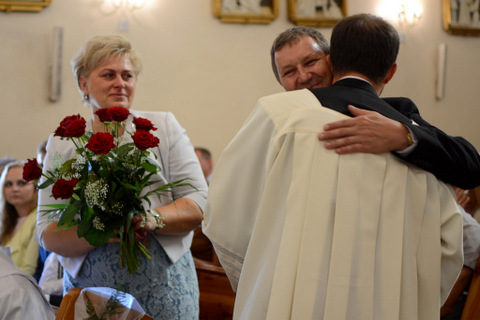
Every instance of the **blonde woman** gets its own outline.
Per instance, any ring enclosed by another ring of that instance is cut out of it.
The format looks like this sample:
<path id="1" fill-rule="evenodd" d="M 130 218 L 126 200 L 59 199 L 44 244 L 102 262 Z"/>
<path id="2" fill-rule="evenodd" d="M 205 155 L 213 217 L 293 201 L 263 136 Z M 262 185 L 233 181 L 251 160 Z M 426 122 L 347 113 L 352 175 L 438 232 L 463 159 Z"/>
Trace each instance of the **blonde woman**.
<path id="1" fill-rule="evenodd" d="M 0 179 L 0 193 L 2 196 L 0 200 L 0 206 L 2 217 L 2 225 L 0 235 L 0 244 L 6 247 L 10 247 L 11 257 L 17 267 L 29 275 L 33 275 L 35 272 L 39 255 L 39 245 L 33 239 L 35 227 L 37 210 L 37 190 L 35 184 L 25 181 L 22 177 L 24 161 L 16 161 L 8 164 L 5 168 Z"/>
<path id="2" fill-rule="evenodd" d="M 194 188 L 188 186 L 175 188 L 168 197 L 161 201 L 154 195 L 150 195 L 151 209 L 143 226 L 138 229 L 147 233 L 149 240 L 152 256 L 150 260 L 140 256 L 140 268 L 133 274 L 119 267 L 119 243 L 109 243 L 100 247 L 93 247 L 83 238 L 78 237 L 76 227 L 57 231 L 57 223 L 48 219 L 45 215 L 38 214 L 36 238 L 46 250 L 57 253 L 64 268 L 64 292 L 76 287 L 122 287 L 122 290 L 134 296 L 146 312 L 155 319 L 198 319 L 199 313 L 198 299 L 199 295 L 196 273 L 190 249 L 194 229 L 201 223 L 207 192 L 207 186 L 199 163 L 185 130 L 171 112 L 151 112 L 132 110 L 138 75 L 142 67 L 140 59 L 128 39 L 122 36 L 107 35 L 92 37 L 78 52 L 72 62 L 73 70 L 84 104 L 92 110 L 92 118 L 87 124 L 88 129 L 98 133 L 105 129 L 95 111 L 111 107 L 122 107 L 130 109 L 130 115 L 126 122 L 126 127 L 131 129 L 133 116 L 147 118 L 158 128 L 154 133 L 160 140 L 158 147 L 153 150 L 161 170 L 154 178 L 163 184 L 187 178 L 191 179 Z M 52 169 L 56 155 L 68 160 L 74 152 L 73 144 L 52 135 L 47 144 L 47 152 L 44 164 L 44 172 Z M 61 202 L 50 197 L 51 188 L 39 190 L 39 206 Z M 160 226 L 155 215 L 163 214 L 165 227 Z M 129 139 L 127 132 L 123 132 L 124 138 Z"/>

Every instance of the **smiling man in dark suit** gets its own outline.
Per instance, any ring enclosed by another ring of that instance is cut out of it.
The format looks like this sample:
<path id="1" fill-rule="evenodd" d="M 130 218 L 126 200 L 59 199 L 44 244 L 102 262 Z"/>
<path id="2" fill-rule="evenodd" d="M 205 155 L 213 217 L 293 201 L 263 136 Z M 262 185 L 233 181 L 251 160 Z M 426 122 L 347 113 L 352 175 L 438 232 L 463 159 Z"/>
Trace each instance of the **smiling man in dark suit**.
<path id="1" fill-rule="evenodd" d="M 339 111 L 353 117 L 327 124 L 319 135 L 319 139 L 325 142 L 326 149 L 332 149 L 341 154 L 360 152 L 367 153 L 392 152 L 398 157 L 432 173 L 445 182 L 467 189 L 480 185 L 480 156 L 475 148 L 462 137 L 452 137 L 430 124 L 421 117 L 418 109 L 409 98 L 384 98 L 385 103 L 376 108 L 353 100 L 356 107 L 345 105 Z M 286 30 L 276 37 L 271 49 L 271 57 L 272 67 L 277 80 L 285 90 L 314 89 L 332 85 L 332 67 L 327 60 L 330 50 L 328 42 L 319 31 L 313 28 L 297 26 Z M 364 48 L 360 53 L 365 60 L 363 69 L 367 71 L 376 60 L 377 48 Z M 399 49 L 399 43 L 390 48 L 396 52 L 391 62 L 394 69 L 382 87 L 392 78 L 396 68 L 395 60 Z M 361 60 L 359 56 L 353 56 L 349 41 L 344 41 L 340 50 L 345 54 L 350 54 L 355 59 Z M 399 112 L 405 117 L 398 117 Z M 334 86 L 341 86 L 340 82 Z"/>

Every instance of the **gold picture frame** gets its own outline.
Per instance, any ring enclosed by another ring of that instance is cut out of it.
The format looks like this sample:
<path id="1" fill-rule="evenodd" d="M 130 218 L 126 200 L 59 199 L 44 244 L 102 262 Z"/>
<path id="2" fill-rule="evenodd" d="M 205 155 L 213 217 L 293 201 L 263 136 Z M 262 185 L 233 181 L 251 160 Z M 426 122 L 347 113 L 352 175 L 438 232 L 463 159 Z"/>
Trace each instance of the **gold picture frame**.
<path id="1" fill-rule="evenodd" d="M 480 36 L 480 6 L 475 10 L 470 10 L 470 8 L 465 9 L 461 7 L 462 3 L 455 2 L 452 8 L 452 0 L 443 0 L 443 21 L 444 29 L 449 33 L 453 35 L 476 36 Z"/>
<path id="2" fill-rule="evenodd" d="M 51 0 L 31 0 L 27 1 L 21 0 L 12 0 L 8 1 L 0 1 L 0 11 L 11 12 L 15 11 L 22 12 L 39 12 L 43 10 L 43 9 L 51 4 Z"/>
<path id="3" fill-rule="evenodd" d="M 333 26 L 346 15 L 346 0 L 288 0 L 288 16 L 290 21 L 297 25 L 317 27 L 326 27 Z"/>
<path id="4" fill-rule="evenodd" d="M 278 14 L 278 0 L 213 0 L 213 15 L 221 20 L 220 21 L 228 23 L 241 23 L 248 24 L 246 23 L 268 24 L 277 18 Z"/>

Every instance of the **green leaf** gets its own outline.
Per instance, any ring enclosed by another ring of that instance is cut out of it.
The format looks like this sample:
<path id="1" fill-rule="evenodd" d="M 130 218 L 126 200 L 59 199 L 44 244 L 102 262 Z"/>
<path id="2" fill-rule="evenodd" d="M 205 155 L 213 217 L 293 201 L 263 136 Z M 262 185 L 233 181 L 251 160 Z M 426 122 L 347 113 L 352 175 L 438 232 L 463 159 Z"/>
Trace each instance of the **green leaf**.
<path id="1" fill-rule="evenodd" d="M 78 225 L 77 232 L 78 238 L 85 237 L 85 236 L 88 232 L 92 226 L 92 223 L 88 221 L 80 221 Z"/>
<path id="2" fill-rule="evenodd" d="M 148 157 L 147 156 L 146 161 L 142 162 L 141 165 L 147 172 L 154 173 L 158 172 L 161 168 L 159 164 L 151 158 Z"/>
<path id="3" fill-rule="evenodd" d="M 57 224 L 60 226 L 71 223 L 75 216 L 79 211 L 79 202 L 73 202 L 66 207 L 61 215 L 59 220 Z"/>
<path id="4" fill-rule="evenodd" d="M 78 195 L 75 193 L 73 193 L 72 196 L 75 200 L 80 201 L 81 201 L 81 200 L 79 196 L 80 195 Z"/>
<path id="5" fill-rule="evenodd" d="M 42 205 L 42 207 L 48 207 L 53 208 L 57 210 L 65 209 L 67 206 L 67 204 L 48 204 L 46 205 Z"/>
<path id="6" fill-rule="evenodd" d="M 43 182 L 43 183 L 38 186 L 39 189 L 43 189 L 53 184 L 54 184 L 55 181 L 48 179 L 47 180 Z"/>
<path id="7" fill-rule="evenodd" d="M 60 227 L 55 230 L 55 231 L 64 230 L 68 229 L 79 224 L 79 221 L 77 220 L 75 220 L 71 222 Z"/>
<path id="8" fill-rule="evenodd" d="M 95 212 L 94 208 L 86 206 L 83 206 L 81 212 L 81 220 L 90 221 L 94 218 L 95 214 Z"/>
<path id="9" fill-rule="evenodd" d="M 100 247 L 106 244 L 110 238 L 111 238 L 116 234 L 112 233 L 103 231 L 95 229 L 92 226 L 84 237 L 91 245 L 96 247 Z"/>
<path id="10" fill-rule="evenodd" d="M 139 188 L 135 186 L 128 183 L 125 183 L 120 181 L 120 185 L 125 188 L 130 190 L 134 190 L 137 191 L 138 189 Z"/>
<path id="11" fill-rule="evenodd" d="M 145 201 L 147 202 L 149 207 L 151 207 L 151 202 L 149 198 L 148 197 L 144 197 Z"/>
<path id="12" fill-rule="evenodd" d="M 134 149 L 134 144 L 132 143 L 127 143 L 125 144 L 120 146 L 116 148 L 116 153 L 119 158 L 126 158 L 130 152 Z"/>

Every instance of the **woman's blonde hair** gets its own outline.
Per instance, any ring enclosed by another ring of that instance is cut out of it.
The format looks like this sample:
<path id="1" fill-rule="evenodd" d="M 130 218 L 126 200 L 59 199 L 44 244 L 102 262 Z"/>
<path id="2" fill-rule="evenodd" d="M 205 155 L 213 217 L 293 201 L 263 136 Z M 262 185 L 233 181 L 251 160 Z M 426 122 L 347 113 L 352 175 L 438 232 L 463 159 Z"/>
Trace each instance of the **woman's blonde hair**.
<path id="1" fill-rule="evenodd" d="M 120 35 L 99 35 L 92 38 L 83 46 L 79 50 L 72 60 L 71 62 L 72 68 L 83 103 L 88 105 L 88 97 L 84 96 L 80 83 L 80 77 L 84 77 L 87 78 L 94 69 L 103 63 L 107 62 L 112 56 L 123 56 L 129 59 L 136 77 L 141 73 L 142 66 L 140 58 L 127 38 Z"/>

